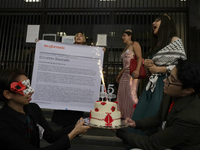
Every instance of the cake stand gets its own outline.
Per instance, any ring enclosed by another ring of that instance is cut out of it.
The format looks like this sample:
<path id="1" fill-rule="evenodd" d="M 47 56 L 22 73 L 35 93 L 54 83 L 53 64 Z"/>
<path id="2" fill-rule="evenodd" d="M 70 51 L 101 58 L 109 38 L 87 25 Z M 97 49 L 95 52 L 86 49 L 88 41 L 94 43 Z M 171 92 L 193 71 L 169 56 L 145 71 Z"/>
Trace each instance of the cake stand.
<path id="1" fill-rule="evenodd" d="M 98 125 L 100 126 L 92 124 L 89 122 L 89 117 L 87 118 L 82 119 L 85 121 L 84 125 L 85 125 L 96 128 L 109 129 L 118 129 L 125 128 L 129 126 L 129 124 L 124 121 L 126 120 L 121 120 L 121 125 L 117 126 L 104 126 Z"/>

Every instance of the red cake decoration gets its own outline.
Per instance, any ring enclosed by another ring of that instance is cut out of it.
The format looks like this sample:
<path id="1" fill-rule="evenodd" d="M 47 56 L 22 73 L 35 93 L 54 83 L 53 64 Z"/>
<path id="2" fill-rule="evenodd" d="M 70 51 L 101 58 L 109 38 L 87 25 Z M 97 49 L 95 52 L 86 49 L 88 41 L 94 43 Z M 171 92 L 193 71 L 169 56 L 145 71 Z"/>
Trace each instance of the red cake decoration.
<path id="1" fill-rule="evenodd" d="M 118 102 L 116 101 L 114 102 L 112 102 L 118 104 Z"/>
<path id="2" fill-rule="evenodd" d="M 112 106 L 111 110 L 113 113 L 116 109 L 116 107 Z"/>
<path id="3" fill-rule="evenodd" d="M 95 108 L 95 111 L 98 112 L 100 110 L 97 108 Z"/>
<path id="4" fill-rule="evenodd" d="M 90 112 L 89 121 L 89 123 L 92 117 L 91 113 L 92 111 L 91 109 Z"/>
<path id="5" fill-rule="evenodd" d="M 112 122 L 114 121 L 111 115 L 110 117 L 110 114 L 112 113 L 105 113 L 107 114 L 104 120 L 106 122 L 105 125 L 108 126 L 112 126 Z"/>
<path id="6" fill-rule="evenodd" d="M 101 105 L 105 105 L 106 103 L 105 102 L 101 102 Z"/>

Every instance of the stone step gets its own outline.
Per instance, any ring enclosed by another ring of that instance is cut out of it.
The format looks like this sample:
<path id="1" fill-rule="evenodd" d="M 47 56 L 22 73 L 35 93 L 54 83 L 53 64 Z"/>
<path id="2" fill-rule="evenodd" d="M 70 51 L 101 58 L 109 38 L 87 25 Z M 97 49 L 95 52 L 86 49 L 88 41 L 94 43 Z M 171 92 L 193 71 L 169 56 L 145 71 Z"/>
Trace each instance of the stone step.
<path id="1" fill-rule="evenodd" d="M 76 139 L 72 142 L 73 144 L 80 143 L 80 144 L 83 143 L 94 145 L 98 145 L 111 146 L 122 146 L 121 140 L 117 137 L 102 136 L 92 135 L 83 134 L 83 135 L 78 136 L 80 137 L 74 138 Z"/>
<path id="2" fill-rule="evenodd" d="M 85 133 L 78 137 L 74 138 L 71 142 L 71 148 L 68 150 L 103 150 L 125 150 L 125 146 L 122 142 L 122 140 L 115 136 L 115 133 L 110 130 L 106 129 L 94 128 L 92 128 Z M 53 130 L 58 130 L 62 128 L 62 126 L 60 126 L 50 121 L 53 113 L 53 110 L 51 109 L 42 109 L 44 116 Z M 43 138 L 41 141 L 41 147 L 44 147 L 49 145 L 51 144 L 47 143 Z M 89 116 L 89 112 L 85 112 L 83 118 L 85 118 Z M 3 103 L 0 103 L 0 109 L 3 105 Z"/>
<path id="3" fill-rule="evenodd" d="M 71 141 L 71 146 L 70 150 L 85 150 L 83 149 L 92 150 L 100 150 L 100 148 L 104 150 L 125 150 L 125 146 L 122 141 L 122 140 L 117 137 L 116 137 L 115 133 L 110 130 L 107 129 L 93 128 L 91 129 L 90 129 L 85 133 L 75 138 Z M 62 128 L 62 127 L 50 121 L 48 121 L 49 124 L 53 130 L 58 130 Z M 44 147 L 50 145 L 49 143 L 42 139 L 41 142 L 41 147 Z"/>
<path id="4" fill-rule="evenodd" d="M 121 140 L 122 139 L 120 139 L 116 137 L 101 136 L 89 135 L 83 135 L 80 137 L 78 137 L 72 140 L 71 145 L 71 146 L 70 150 L 86 150 L 84 149 L 91 150 L 121 150 L 125 150 L 125 148 Z"/>
<path id="5" fill-rule="evenodd" d="M 86 150 L 84 149 L 91 150 L 89 149 L 97 150 L 101 148 L 101 150 L 102 150 L 103 147 L 103 150 L 125 150 L 125 146 L 122 142 L 121 139 L 117 138 L 117 137 L 101 136 L 89 135 L 86 134 L 82 135 L 73 139 L 71 142 L 71 146 L 70 150 Z M 41 147 L 44 147 L 50 145 L 50 144 L 46 142 L 46 141 L 42 139 L 41 142 Z M 98 149 L 95 149 L 96 148 Z"/>
<path id="6" fill-rule="evenodd" d="M 119 147 L 104 146 L 102 145 L 90 145 L 81 144 L 77 145 L 72 145 L 70 149 L 68 150 L 125 150 L 125 148 Z"/>
<path id="7" fill-rule="evenodd" d="M 84 149 L 91 150 L 125 150 L 125 146 L 122 142 L 122 140 L 117 137 L 116 137 L 115 133 L 108 129 L 92 128 L 85 133 L 78 137 L 74 138 L 71 142 L 71 146 L 70 150 L 86 150 Z M 53 130 L 58 130 L 62 128 L 62 126 L 60 126 L 52 122 L 51 123 L 51 118 L 53 111 L 54 110 L 43 109 L 43 113 L 46 119 Z M 46 141 L 42 140 L 41 141 L 41 147 L 47 146 L 49 145 Z M 89 112 L 85 112 L 83 118 L 85 118 L 89 116 Z"/>

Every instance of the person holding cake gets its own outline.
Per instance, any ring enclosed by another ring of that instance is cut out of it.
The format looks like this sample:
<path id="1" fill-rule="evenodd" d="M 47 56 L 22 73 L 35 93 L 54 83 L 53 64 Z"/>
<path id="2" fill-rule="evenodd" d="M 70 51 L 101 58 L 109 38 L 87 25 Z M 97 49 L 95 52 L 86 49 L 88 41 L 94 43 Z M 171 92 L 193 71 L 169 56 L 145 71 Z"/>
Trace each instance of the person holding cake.
<path id="1" fill-rule="evenodd" d="M 79 120 L 82 116 L 83 118 L 84 113 L 83 111 L 79 111 L 65 110 L 54 110 L 52 117 L 52 121 L 55 123 L 64 127 L 66 127 L 76 124 L 77 120 Z M 74 38 L 75 40 L 74 44 L 83 45 L 87 44 L 86 43 L 86 38 L 84 32 L 80 31 L 76 33 Z"/>
<path id="2" fill-rule="evenodd" d="M 139 76 L 139 71 L 142 64 L 142 59 L 141 48 L 139 43 L 135 41 L 133 43 L 133 34 L 131 30 L 129 29 L 124 31 L 122 38 L 124 40 L 123 41 L 126 45 L 121 55 L 121 57 L 123 60 L 123 68 L 120 72 L 116 79 L 116 80 L 119 84 L 117 96 L 118 108 L 119 111 L 121 111 L 122 118 L 124 119 L 128 117 L 131 118 L 135 107 L 138 102 L 137 92 L 139 81 L 139 79 L 137 79 Z M 137 66 L 136 70 L 131 73 L 131 76 L 130 73 L 130 67 L 129 69 L 131 59 L 137 59 Z"/>
<path id="3" fill-rule="evenodd" d="M 82 118 L 77 122 L 75 126 L 56 131 L 52 130 L 43 116 L 42 111 L 38 105 L 34 103 L 30 103 L 32 94 L 34 93 L 34 89 L 30 85 L 30 80 L 26 77 L 22 71 L 18 70 L 1 70 L 0 75 L 0 101 L 6 102 L 0 111 L 0 143 L 1 149 L 6 150 L 37 150 L 41 149 L 50 150 L 65 150 L 70 148 L 70 142 L 73 138 L 79 134 L 86 132 L 90 127 L 84 125 L 83 126 L 84 122 Z M 48 142 L 53 144 L 46 147 L 40 148 L 40 139 L 44 138 Z"/>
<path id="4" fill-rule="evenodd" d="M 52 121 L 55 123 L 64 127 L 70 126 L 76 124 L 77 120 L 79 120 L 82 116 L 83 118 L 84 112 L 82 111 L 66 110 L 54 110 L 52 117 Z M 78 31 L 75 35 L 74 40 L 75 38 L 75 40 L 74 44 L 81 45 L 86 45 L 86 40 L 85 33 L 81 31 Z M 103 48 L 104 53 L 106 49 L 103 46 Z"/>
<path id="5" fill-rule="evenodd" d="M 65 110 L 55 110 L 53 111 L 52 120 L 51 118 L 52 122 L 53 122 L 64 127 L 67 127 L 75 125 L 78 119 L 79 120 L 82 116 L 83 118 L 84 113 L 83 111 L 79 111 Z M 75 34 L 74 38 L 75 42 L 72 44 L 82 45 L 86 45 L 86 40 L 85 33 L 81 31 L 79 31 Z M 36 39 L 36 42 L 40 41 L 38 40 L 40 39 Z M 103 50 L 105 51 L 105 47 Z"/>
<path id="6" fill-rule="evenodd" d="M 126 143 L 135 148 L 140 148 L 146 150 L 163 150 L 169 148 L 173 150 L 200 150 L 200 116 L 199 118 L 200 110 L 200 99 L 198 95 L 200 92 L 200 62 L 189 62 L 188 60 L 178 59 L 178 64 L 172 70 L 170 74 L 168 74 L 164 80 L 164 91 L 165 95 L 161 103 L 160 108 L 157 114 L 153 116 L 140 120 L 133 120 L 129 118 L 126 119 L 126 122 L 128 122 L 130 127 L 137 129 L 143 130 L 143 131 L 157 127 L 159 127 L 160 131 L 152 135 L 148 136 L 140 135 L 135 133 L 131 133 L 124 130 L 117 130 L 116 135 L 120 138 Z"/>

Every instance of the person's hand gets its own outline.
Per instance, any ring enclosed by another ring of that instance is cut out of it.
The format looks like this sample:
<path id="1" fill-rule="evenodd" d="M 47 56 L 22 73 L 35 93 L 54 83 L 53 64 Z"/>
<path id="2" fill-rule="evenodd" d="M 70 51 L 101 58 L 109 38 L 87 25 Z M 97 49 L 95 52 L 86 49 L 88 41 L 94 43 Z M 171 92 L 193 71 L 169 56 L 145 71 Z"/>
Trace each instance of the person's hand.
<path id="1" fill-rule="evenodd" d="M 36 42 L 38 42 L 40 40 L 36 38 L 35 41 Z"/>
<path id="2" fill-rule="evenodd" d="M 75 126 L 79 124 L 79 123 L 83 121 L 83 120 L 82 116 L 77 122 Z"/>
<path id="3" fill-rule="evenodd" d="M 78 122 L 77 120 L 77 122 L 74 129 L 68 134 L 70 140 L 74 138 L 76 135 L 87 132 L 87 130 L 91 128 L 90 126 L 86 126 L 84 125 L 85 121 L 84 123 L 83 118 L 81 118 L 81 120 L 80 118 Z"/>
<path id="4" fill-rule="evenodd" d="M 106 50 L 106 48 L 104 46 L 103 49 L 104 53 Z"/>
<path id="5" fill-rule="evenodd" d="M 158 67 L 156 65 L 152 65 L 152 66 L 148 68 L 151 74 L 158 73 Z"/>
<path id="6" fill-rule="evenodd" d="M 154 62 L 150 59 L 145 59 L 144 62 L 144 66 L 148 68 L 154 65 Z"/>
<path id="7" fill-rule="evenodd" d="M 131 73 L 134 75 L 133 78 L 136 79 L 139 77 L 139 70 L 136 70 Z"/>
<path id="8" fill-rule="evenodd" d="M 116 79 L 116 82 L 119 83 L 120 81 L 121 76 L 119 74 Z"/>
<path id="9" fill-rule="evenodd" d="M 79 134 L 87 132 L 88 129 L 90 129 L 90 126 L 86 126 L 82 124 L 86 123 L 82 120 L 84 119 L 82 117 L 79 121 L 79 123 L 78 121 L 74 129 L 75 130 L 77 134 Z"/>
<path id="10" fill-rule="evenodd" d="M 129 126 L 135 128 L 136 126 L 135 121 L 131 120 L 133 119 L 127 118 L 126 118 L 125 122 L 129 124 Z"/>

